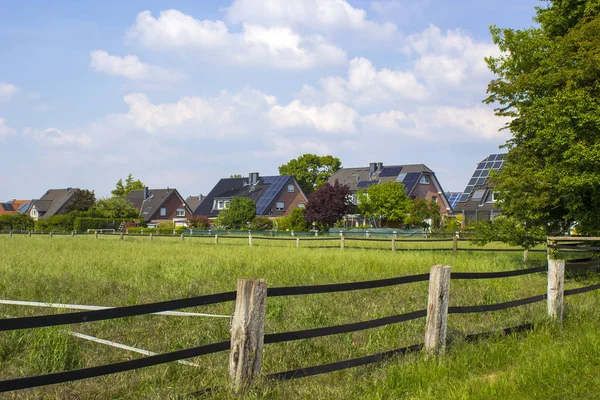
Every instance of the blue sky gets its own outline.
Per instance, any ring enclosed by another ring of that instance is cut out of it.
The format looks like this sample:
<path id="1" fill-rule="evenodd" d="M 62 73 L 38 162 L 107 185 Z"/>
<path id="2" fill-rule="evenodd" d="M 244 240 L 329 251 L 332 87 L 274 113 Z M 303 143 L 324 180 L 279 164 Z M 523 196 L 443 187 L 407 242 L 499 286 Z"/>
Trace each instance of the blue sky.
<path id="1" fill-rule="evenodd" d="M 496 151 L 510 133 L 497 131 L 506 121 L 494 116 L 491 107 L 482 104 L 487 84 L 491 78 L 482 57 L 499 53 L 488 34 L 490 24 L 521 29 L 531 26 L 538 0 L 425 0 L 419 1 L 397 0 L 368 1 L 336 0 L 122 1 L 85 2 L 79 1 L 44 2 L 24 1 L 0 1 L 0 200 L 40 197 L 49 188 L 77 187 L 95 190 L 98 197 L 107 196 L 118 179 L 132 173 L 153 188 L 177 187 L 184 196 L 206 194 L 221 177 L 257 171 L 264 175 L 277 174 L 277 166 L 304 153 L 330 154 L 340 158 L 344 166 L 353 167 L 380 160 L 385 164 L 423 163 L 432 168 L 446 191 L 462 191 L 477 162 Z"/>

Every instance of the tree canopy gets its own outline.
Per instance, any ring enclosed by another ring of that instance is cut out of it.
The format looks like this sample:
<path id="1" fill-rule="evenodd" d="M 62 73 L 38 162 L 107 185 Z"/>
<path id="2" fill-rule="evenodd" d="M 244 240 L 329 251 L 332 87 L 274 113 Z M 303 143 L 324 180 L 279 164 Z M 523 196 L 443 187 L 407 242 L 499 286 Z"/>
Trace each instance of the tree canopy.
<path id="1" fill-rule="evenodd" d="M 523 30 L 491 28 L 492 37 L 503 54 L 486 59 L 491 71 L 498 76 L 488 86 L 487 103 L 497 104 L 496 115 L 511 118 L 506 127 L 512 132 L 512 137 L 504 146 L 509 149 L 503 169 L 492 177 L 504 215 L 531 229 L 542 228 L 548 233 L 558 233 L 577 223 L 581 232 L 588 233 L 600 232 L 600 131 L 600 16 L 600 2 L 596 0 L 549 0 L 546 8 L 538 8 L 535 20 L 540 26 Z"/>
<path id="2" fill-rule="evenodd" d="M 345 215 L 353 213 L 355 208 L 352 202 L 352 193 L 347 185 L 342 185 L 336 180 L 334 185 L 327 183 L 321 186 L 309 196 L 307 205 L 304 210 L 304 217 L 309 224 L 313 223 L 318 224 L 320 229 L 324 229 L 331 226 L 336 222 L 343 218 Z"/>
<path id="3" fill-rule="evenodd" d="M 222 227 L 230 229 L 240 229 L 246 227 L 254 219 L 256 212 L 256 207 L 254 202 L 252 199 L 245 197 L 233 197 L 229 206 L 229 207 L 219 212 L 217 224 Z"/>
<path id="4" fill-rule="evenodd" d="M 365 192 L 359 193 L 358 197 L 359 203 L 358 210 L 364 216 L 386 221 L 393 222 L 403 223 L 411 208 L 411 201 L 405 193 L 405 187 L 402 183 L 390 181 L 380 184 L 369 186 Z"/>
<path id="5" fill-rule="evenodd" d="M 330 155 L 320 156 L 312 154 L 305 154 L 291 160 L 286 164 L 279 166 L 279 175 L 294 175 L 305 193 L 309 195 L 322 185 L 325 184 L 332 175 L 341 168 L 341 161 L 337 158 Z"/>
<path id="6" fill-rule="evenodd" d="M 131 173 L 130 173 L 126 179 L 124 185 L 122 177 L 116 184 L 115 189 L 111 191 L 112 195 L 115 197 L 124 197 L 130 192 L 134 190 L 142 190 L 145 188 L 145 184 L 139 179 L 135 179 Z"/>
<path id="7" fill-rule="evenodd" d="M 95 195 L 93 191 L 88 190 L 84 189 L 85 190 L 78 189 L 73 195 L 71 199 L 68 203 L 65 208 L 65 212 L 69 213 L 73 211 L 79 211 L 84 212 L 90 210 L 95 205 L 96 201 Z"/>
<path id="8" fill-rule="evenodd" d="M 128 201 L 122 197 L 114 197 L 108 198 L 99 199 L 95 206 L 95 211 L 96 213 L 108 218 L 134 218 L 139 216 L 139 210 L 134 207 L 133 204 Z"/>

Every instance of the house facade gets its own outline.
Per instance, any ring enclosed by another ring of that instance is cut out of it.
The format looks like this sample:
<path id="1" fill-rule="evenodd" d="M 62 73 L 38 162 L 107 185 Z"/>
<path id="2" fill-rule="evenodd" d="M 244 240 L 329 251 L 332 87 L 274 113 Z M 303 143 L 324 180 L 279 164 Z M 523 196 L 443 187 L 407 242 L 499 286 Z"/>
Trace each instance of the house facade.
<path id="1" fill-rule="evenodd" d="M 202 201 L 196 210 L 195 214 L 213 219 L 217 217 L 220 211 L 227 208 L 234 197 L 246 197 L 252 199 L 256 205 L 256 215 L 272 218 L 289 215 L 293 209 L 305 206 L 308 200 L 306 195 L 294 176 L 266 176 L 262 177 L 256 172 L 251 172 L 247 178 L 222 178 Z"/>
<path id="2" fill-rule="evenodd" d="M 373 162 L 367 167 L 343 168 L 337 171 L 328 181 L 330 184 L 334 184 L 336 180 L 341 184 L 349 186 L 354 204 L 358 204 L 358 193 L 365 191 L 370 186 L 388 182 L 399 182 L 404 184 L 406 194 L 411 200 L 420 199 L 437 202 L 440 208 L 440 214 L 447 215 L 453 211 L 434 172 L 423 164 L 399 165 L 385 166 L 380 162 L 377 163 Z"/>
<path id="3" fill-rule="evenodd" d="M 70 203 L 74 195 L 81 189 L 75 188 L 67 188 L 65 189 L 50 189 L 39 199 L 34 199 L 29 202 L 24 204 L 19 208 L 19 212 L 26 213 L 36 221 L 40 219 L 45 219 L 55 215 L 65 214 L 67 205 Z"/>
<path id="4" fill-rule="evenodd" d="M 477 166 L 465 189 L 462 193 L 454 209 L 454 214 L 463 214 L 463 226 L 476 223 L 482 221 L 490 221 L 502 213 L 499 205 L 496 201 L 494 190 L 489 181 L 489 176 L 491 171 L 500 171 L 504 163 L 505 154 L 491 154 L 480 162 Z"/>
<path id="5" fill-rule="evenodd" d="M 127 194 L 126 198 L 135 208 L 139 210 L 139 217 L 144 219 L 149 226 L 154 226 L 161 222 L 172 222 L 176 226 L 185 226 L 189 217 L 193 215 L 192 211 L 185 201 L 176 189 L 171 188 L 163 189 L 150 189 L 146 187 L 142 190 L 138 190 L 132 191 Z"/>

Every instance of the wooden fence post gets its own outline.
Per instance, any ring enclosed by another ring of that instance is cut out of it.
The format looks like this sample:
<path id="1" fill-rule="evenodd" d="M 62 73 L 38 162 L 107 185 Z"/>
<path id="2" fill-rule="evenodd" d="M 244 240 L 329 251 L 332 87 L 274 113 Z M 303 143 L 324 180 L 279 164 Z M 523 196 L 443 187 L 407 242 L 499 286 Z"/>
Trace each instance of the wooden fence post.
<path id="1" fill-rule="evenodd" d="M 153 241 L 153 235 L 151 231 L 149 235 L 149 240 L 152 241 Z"/>
<path id="2" fill-rule="evenodd" d="M 365 231 L 365 236 L 366 238 L 370 238 L 370 234 L 368 230 Z"/>
<path id="3" fill-rule="evenodd" d="M 393 231 L 392 244 L 392 251 L 395 252 L 396 252 L 396 245 L 397 231 Z"/>
<path id="4" fill-rule="evenodd" d="M 249 246 L 252 246 L 253 245 L 252 240 L 252 234 L 250 230 L 249 232 L 249 237 L 248 235 L 249 242 Z"/>
<path id="5" fill-rule="evenodd" d="M 300 246 L 300 237 L 296 237 L 296 248 L 299 248 Z"/>
<path id="6" fill-rule="evenodd" d="M 53 236 L 53 232 L 50 232 L 49 237 L 51 240 Z"/>
<path id="7" fill-rule="evenodd" d="M 343 232 L 340 231 L 340 248 L 343 249 L 345 248 L 345 240 Z"/>
<path id="8" fill-rule="evenodd" d="M 120 232 L 120 240 L 122 241 L 124 238 L 124 233 L 122 232 Z"/>
<path id="9" fill-rule="evenodd" d="M 182 243 L 184 240 L 184 235 L 183 232 L 180 236 Z"/>
<path id="10" fill-rule="evenodd" d="M 454 235 L 453 240 L 453 245 L 452 254 L 455 255 L 456 255 L 458 247 L 458 236 L 456 235 Z"/>
<path id="11" fill-rule="evenodd" d="M 71 235 L 73 239 L 75 236 L 75 231 L 72 231 Z"/>
<path id="12" fill-rule="evenodd" d="M 95 232 L 95 239 L 98 239 L 99 235 L 97 229 Z"/>
<path id="13" fill-rule="evenodd" d="M 229 361 L 229 372 L 232 388 L 235 393 L 242 393 L 252 382 L 256 376 L 260 374 L 262 361 L 262 350 L 264 342 L 264 322 L 266 310 L 267 284 L 265 280 L 239 279 L 237 282 L 236 303 L 231 330 L 231 341 Z"/>
<path id="14" fill-rule="evenodd" d="M 13 236 L 13 232 L 11 229 L 9 232 L 9 238 L 12 238 Z"/>
<path id="15" fill-rule="evenodd" d="M 560 260 L 548 259 L 548 275 L 547 298 L 548 315 L 561 323 L 563 316 L 564 284 L 565 264 L 565 260 Z"/>
<path id="16" fill-rule="evenodd" d="M 29 238 L 33 237 L 32 236 L 32 232 L 30 230 L 28 234 Z"/>
<path id="17" fill-rule="evenodd" d="M 218 244 L 218 234 L 215 234 L 215 244 Z"/>
<path id="18" fill-rule="evenodd" d="M 529 250 L 527 249 L 525 249 L 523 255 L 523 261 L 526 263 L 528 260 L 528 256 Z"/>
<path id="19" fill-rule="evenodd" d="M 426 326 L 425 339 L 424 346 L 427 353 L 431 354 L 444 352 L 445 348 L 447 324 L 450 278 L 450 266 L 436 265 L 431 267 L 429 281 L 429 289 Z"/>

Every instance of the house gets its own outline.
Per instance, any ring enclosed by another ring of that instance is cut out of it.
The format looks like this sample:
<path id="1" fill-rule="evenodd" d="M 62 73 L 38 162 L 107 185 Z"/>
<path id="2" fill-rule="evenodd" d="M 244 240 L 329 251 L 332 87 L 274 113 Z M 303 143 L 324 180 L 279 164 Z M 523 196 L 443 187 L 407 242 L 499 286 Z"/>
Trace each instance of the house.
<path id="1" fill-rule="evenodd" d="M 149 226 L 155 226 L 162 222 L 172 222 L 177 226 L 185 226 L 189 217 L 193 215 L 192 211 L 177 190 L 173 188 L 159 189 L 149 189 L 146 187 L 142 190 L 138 190 L 132 191 L 127 194 L 126 199 L 133 204 L 134 207 L 139 210 L 139 216 L 144 219 Z"/>
<path id="2" fill-rule="evenodd" d="M 219 212 L 228 207 L 233 197 L 248 197 L 256 203 L 256 215 L 274 218 L 289 215 L 294 208 L 304 207 L 308 200 L 295 177 L 287 175 L 281 176 L 267 176 L 261 177 L 258 172 L 251 172 L 247 178 L 222 178 L 200 204 L 195 213 L 197 215 L 204 216 L 212 219 L 217 217 Z"/>
<path id="3" fill-rule="evenodd" d="M 6 202 L 0 203 L 0 215 L 13 215 L 19 212 L 19 209 L 30 202 L 30 200 L 19 200 L 13 199 L 13 200 Z"/>
<path id="4" fill-rule="evenodd" d="M 465 189 L 462 193 L 454 210 L 455 214 L 463 214 L 463 225 L 472 224 L 481 221 L 491 221 L 501 213 L 500 207 L 496 202 L 494 191 L 488 181 L 490 173 L 490 171 L 499 171 L 504 164 L 505 154 L 491 154 L 479 163 Z"/>
<path id="5" fill-rule="evenodd" d="M 448 215 L 452 209 L 436 177 L 434 172 L 423 164 L 397 165 L 385 166 L 380 162 L 371 162 L 368 167 L 344 168 L 337 171 L 328 181 L 330 184 L 334 184 L 337 179 L 340 184 L 349 186 L 354 204 L 358 204 L 357 194 L 365 190 L 370 186 L 388 182 L 400 182 L 404 184 L 406 195 L 413 200 L 418 199 L 423 199 L 438 203 L 440 208 L 440 214 L 444 215 Z"/>
<path id="6" fill-rule="evenodd" d="M 24 204 L 19 208 L 19 212 L 27 213 L 36 221 L 39 219 L 45 219 L 55 215 L 66 214 L 66 207 L 70 202 L 75 194 L 75 193 L 81 189 L 69 187 L 65 189 L 50 189 L 39 199 L 31 200 L 28 204 Z"/>
<path id="7" fill-rule="evenodd" d="M 192 213 L 195 213 L 200 204 L 206 197 L 202 195 L 198 195 L 200 196 L 188 196 L 185 200 L 186 203 L 192 211 Z"/>

